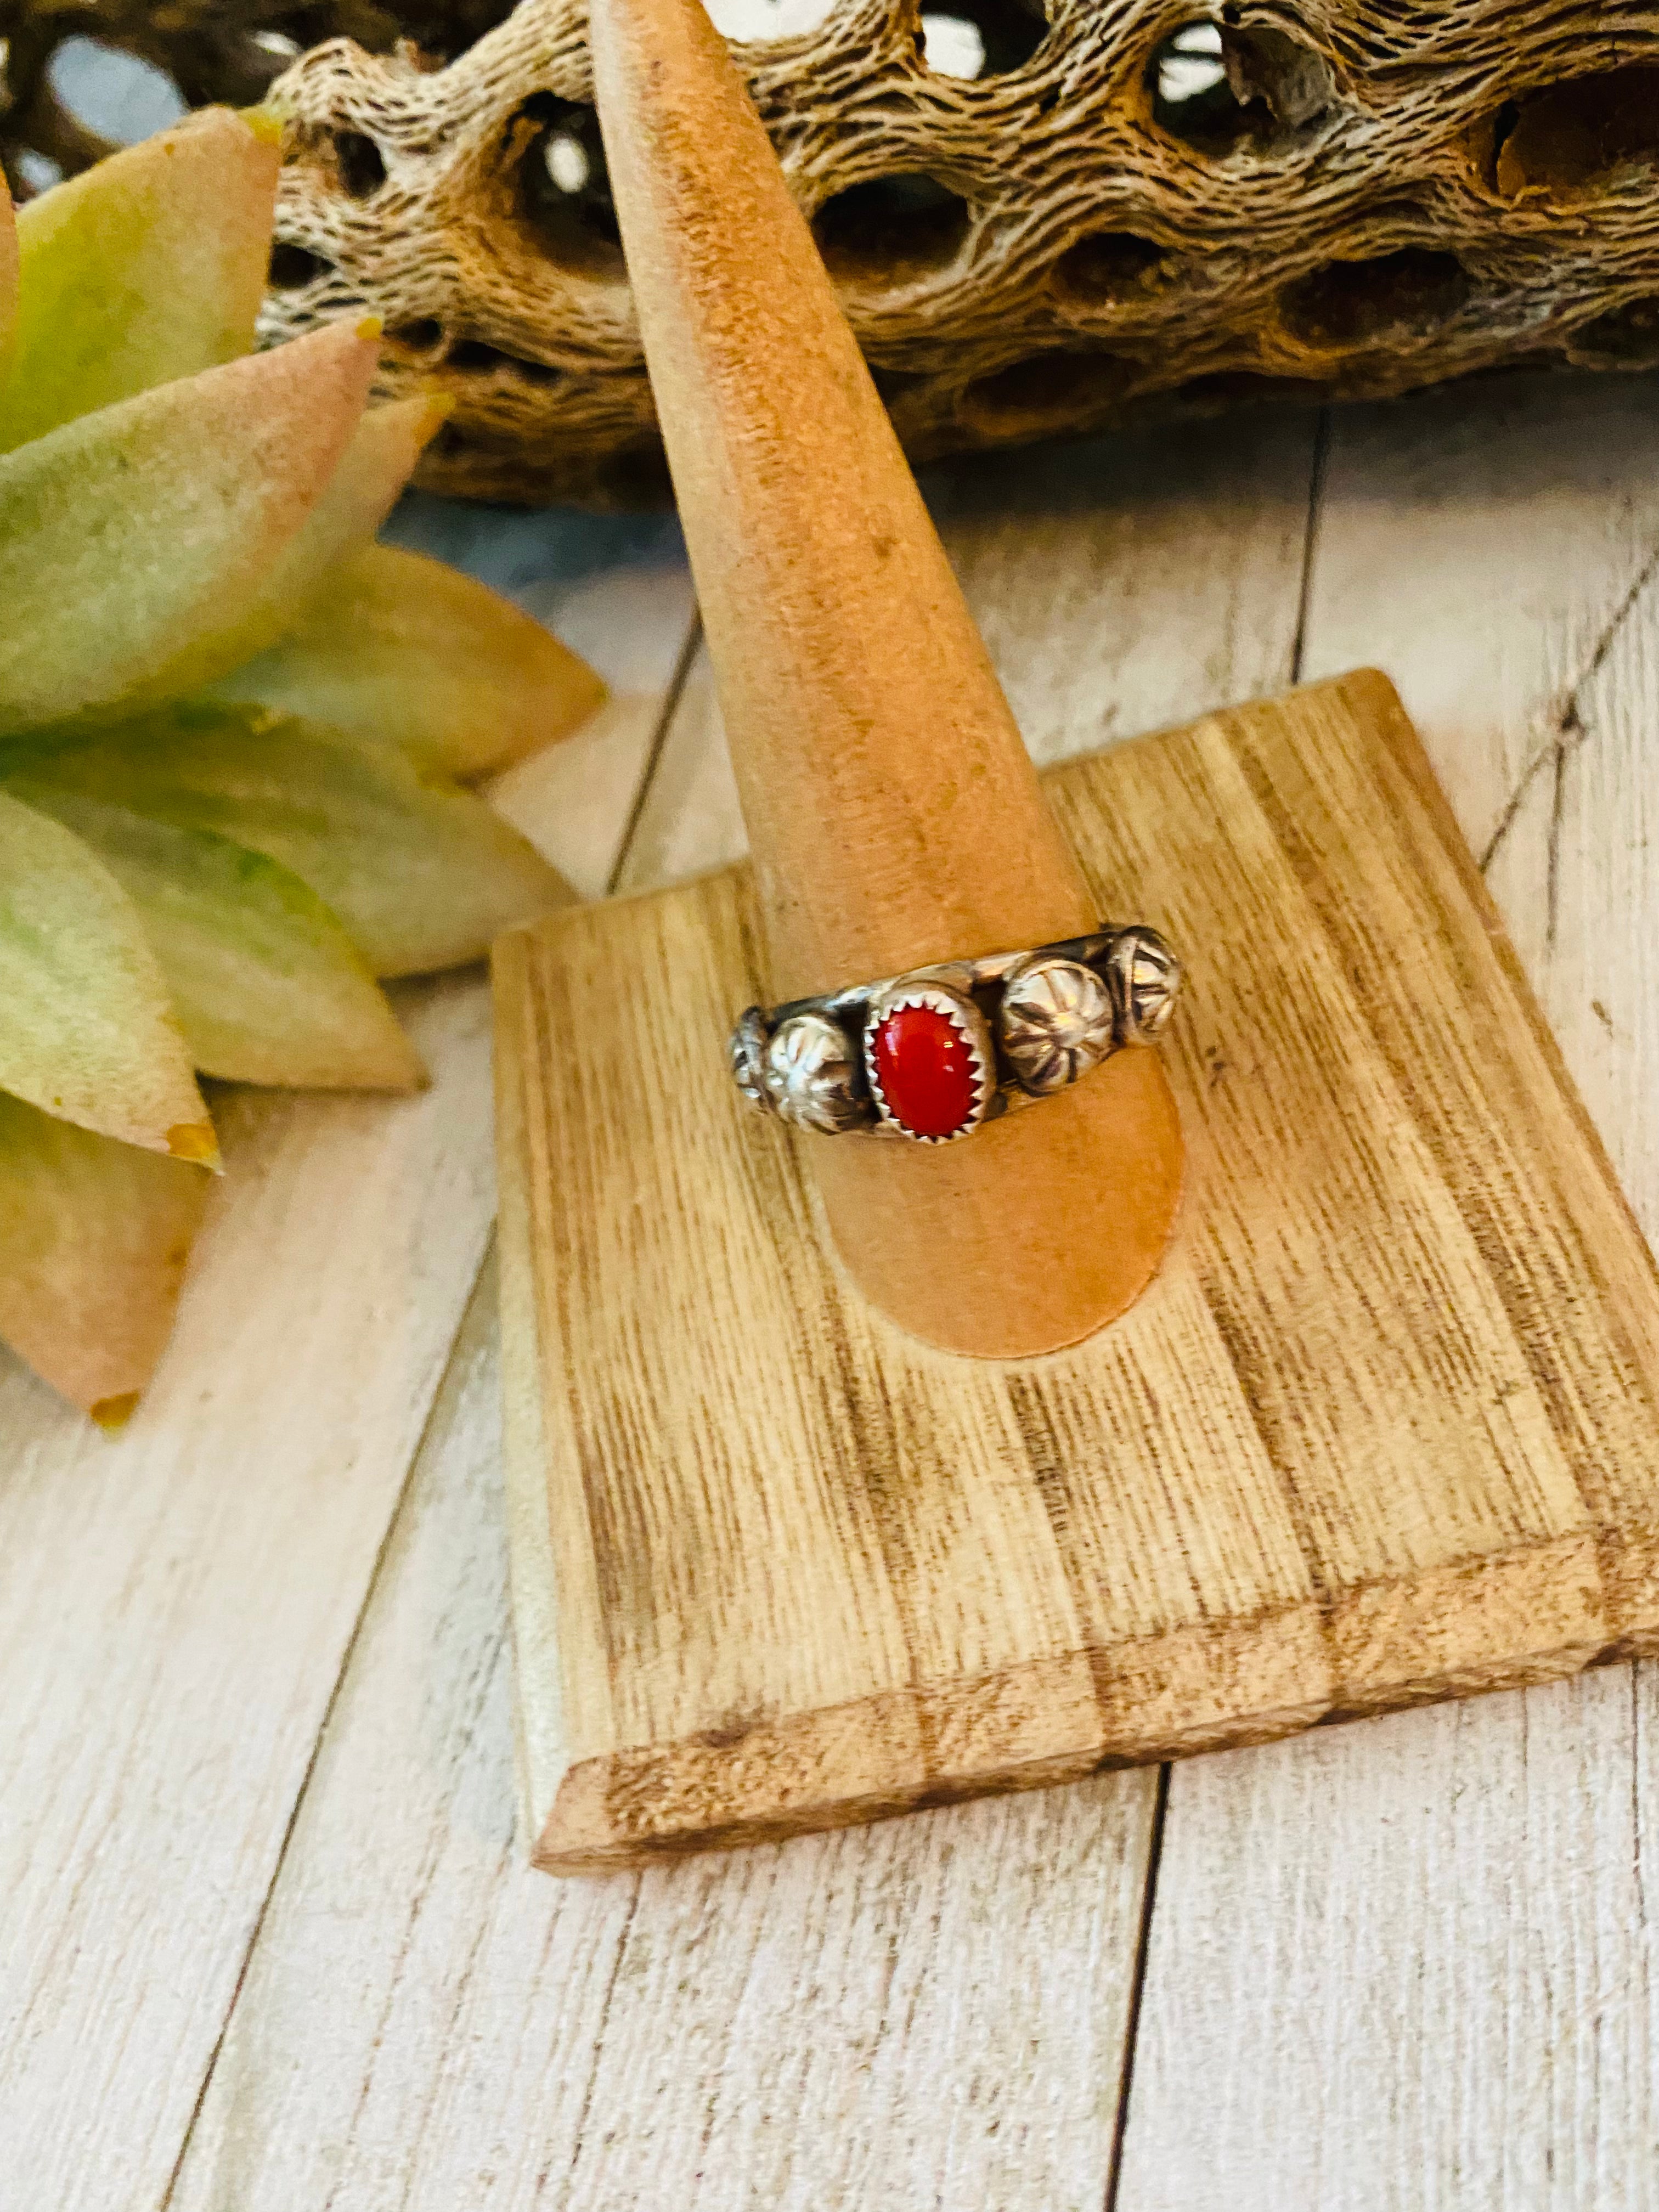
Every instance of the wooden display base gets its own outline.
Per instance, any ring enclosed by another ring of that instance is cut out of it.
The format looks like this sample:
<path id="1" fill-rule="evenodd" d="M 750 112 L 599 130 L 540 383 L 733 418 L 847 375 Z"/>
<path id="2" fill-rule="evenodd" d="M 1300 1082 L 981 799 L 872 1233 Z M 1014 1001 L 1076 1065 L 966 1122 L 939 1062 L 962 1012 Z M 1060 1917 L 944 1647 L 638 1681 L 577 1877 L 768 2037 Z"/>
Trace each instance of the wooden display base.
<path id="1" fill-rule="evenodd" d="M 946 1800 L 1279 1735 L 1316 1723 L 1544 1679 L 1659 1643 L 1659 1295 L 1651 1265 L 1410 726 L 1384 679 L 1364 673 L 1066 765 L 1048 787 L 1104 914 L 1145 915 L 1186 954 L 1190 986 L 1167 1049 L 1190 1145 L 1189 1182 L 1174 1247 L 1155 1285 L 1124 1319 L 1073 1351 L 1016 1364 L 953 1358 L 908 1340 L 851 1294 L 823 1241 L 800 1139 L 743 1114 L 726 1076 L 722 1041 L 733 1011 L 769 994 L 744 868 L 632 901 L 564 912 L 498 948 L 501 1163 L 514 1594 L 526 1797 L 538 1863 L 563 1872 L 865 1820 Z"/>

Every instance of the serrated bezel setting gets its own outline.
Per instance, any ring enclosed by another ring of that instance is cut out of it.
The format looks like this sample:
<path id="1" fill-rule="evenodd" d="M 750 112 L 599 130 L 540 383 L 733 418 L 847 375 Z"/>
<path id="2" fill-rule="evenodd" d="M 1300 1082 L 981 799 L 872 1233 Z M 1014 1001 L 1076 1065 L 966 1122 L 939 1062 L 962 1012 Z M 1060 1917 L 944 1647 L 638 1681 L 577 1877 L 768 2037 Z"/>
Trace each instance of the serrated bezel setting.
<path id="1" fill-rule="evenodd" d="M 954 1142 L 973 1133 L 985 1119 L 996 1092 L 994 1053 L 988 1024 L 973 1000 L 935 982 L 902 976 L 882 991 L 871 1004 L 862 1040 L 868 1090 L 882 1124 L 912 1142 L 933 1146 Z M 946 1133 L 934 1133 L 910 1127 L 884 1090 L 878 1073 L 878 1034 L 890 1017 L 911 1007 L 929 1010 L 951 1024 L 969 1058 L 969 1097 L 962 1121 Z"/>

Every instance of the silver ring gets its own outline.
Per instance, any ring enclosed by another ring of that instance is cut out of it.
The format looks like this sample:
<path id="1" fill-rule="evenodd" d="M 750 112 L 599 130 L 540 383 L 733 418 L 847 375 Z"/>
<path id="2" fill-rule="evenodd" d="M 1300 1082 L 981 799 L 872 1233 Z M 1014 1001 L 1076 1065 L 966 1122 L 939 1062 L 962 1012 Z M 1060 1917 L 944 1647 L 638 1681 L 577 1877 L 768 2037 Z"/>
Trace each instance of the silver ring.
<path id="1" fill-rule="evenodd" d="M 733 1079 L 750 1105 L 799 1127 L 830 1134 L 873 1129 L 930 1145 L 957 1141 L 1001 1114 L 1065 1090 L 1121 1048 L 1154 1042 L 1168 1024 L 1182 981 L 1182 964 L 1156 929 L 1134 924 L 1024 951 L 939 964 L 769 1009 L 749 1007 L 732 1030 L 729 1049 Z"/>

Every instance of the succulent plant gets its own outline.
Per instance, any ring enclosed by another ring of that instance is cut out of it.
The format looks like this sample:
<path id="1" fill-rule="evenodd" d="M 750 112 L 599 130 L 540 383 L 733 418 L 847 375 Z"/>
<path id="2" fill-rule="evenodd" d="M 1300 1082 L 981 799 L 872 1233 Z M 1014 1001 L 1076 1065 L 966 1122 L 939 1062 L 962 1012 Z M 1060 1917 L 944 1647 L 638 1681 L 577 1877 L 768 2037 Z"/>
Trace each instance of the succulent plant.
<path id="1" fill-rule="evenodd" d="M 597 678 L 525 615 L 441 565 L 373 541 L 446 404 L 419 395 L 367 410 L 378 328 L 340 325 L 259 356 L 250 352 L 269 252 L 279 157 L 264 120 L 210 109 L 13 212 L 0 187 L 0 1334 L 49 1381 L 106 1424 L 125 1418 L 161 1352 L 218 1149 L 197 1074 L 260 1084 L 406 1089 L 422 1080 L 419 1062 L 376 981 L 476 959 L 498 930 L 568 896 L 552 869 L 463 784 L 574 726 L 602 694 Z"/>

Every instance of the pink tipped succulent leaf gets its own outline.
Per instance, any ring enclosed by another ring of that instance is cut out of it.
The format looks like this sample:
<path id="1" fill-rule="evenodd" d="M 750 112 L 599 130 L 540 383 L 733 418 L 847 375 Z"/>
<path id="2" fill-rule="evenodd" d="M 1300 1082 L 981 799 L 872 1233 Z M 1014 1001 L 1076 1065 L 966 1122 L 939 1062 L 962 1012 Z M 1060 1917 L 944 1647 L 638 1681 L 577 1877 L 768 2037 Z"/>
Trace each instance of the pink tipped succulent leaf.
<path id="1" fill-rule="evenodd" d="M 281 556 L 326 490 L 362 416 L 376 356 L 373 342 L 338 325 L 269 354 L 252 356 L 140 394 L 61 427 L 0 459 L 0 602 L 8 611 L 0 638 L 0 731 L 21 732 L 93 711 L 107 714 L 135 695 L 153 692 L 169 670 L 186 671 L 201 644 L 247 618 Z"/>
<path id="2" fill-rule="evenodd" d="M 282 641 L 301 617 L 302 609 L 342 559 L 368 546 L 408 481 L 418 456 L 448 411 L 448 403 L 418 397 L 369 409 L 359 420 L 332 474 L 301 524 L 272 562 L 257 591 L 219 627 L 198 635 L 123 704 L 139 708 L 185 696 L 212 685 Z"/>
<path id="3" fill-rule="evenodd" d="M 117 402 L 248 353 L 267 270 L 279 159 L 276 126 L 222 109 L 205 110 L 30 202 L 16 220 L 21 298 L 9 376 L 0 388 L 0 448 L 9 449 Z"/>
<path id="4" fill-rule="evenodd" d="M 84 1130 L 0 1092 L 0 1334 L 65 1396 L 106 1427 L 118 1426 L 135 1406 L 169 1334 L 188 1255 L 207 1203 L 211 1181 L 197 1168 Z"/>
<path id="5" fill-rule="evenodd" d="M 217 1149 L 167 984 L 136 908 L 112 874 L 87 846 L 58 822 L 0 792 L 0 1087 L 48 1113 L 133 1145 L 192 1159 L 211 1158 Z"/>
<path id="6" fill-rule="evenodd" d="M 556 873 L 486 803 L 445 779 L 424 776 L 399 752 L 303 720 L 254 708 L 194 703 L 159 710 L 119 732 L 44 753 L 27 769 L 28 787 L 100 799 L 149 818 L 210 831 L 276 860 L 309 885 L 338 918 L 377 975 L 425 973 L 480 958 L 501 931 L 562 903 L 570 896 Z"/>
<path id="7" fill-rule="evenodd" d="M 82 793 L 23 783 L 14 787 L 82 838 L 113 875 L 135 905 L 161 970 L 194 1064 L 208 1076 L 260 1085 L 400 1091 L 418 1087 L 425 1079 L 422 1064 L 344 925 L 306 884 L 280 863 L 216 833 L 151 818 Z"/>
<path id="8" fill-rule="evenodd" d="M 598 678 L 526 617 L 465 578 L 370 542 L 445 410 L 422 398 L 365 411 L 376 357 L 375 325 L 335 326 L 268 354 L 244 358 L 266 261 L 277 157 L 270 126 L 218 112 L 197 117 L 33 202 L 17 224 L 0 186 L 0 1333 L 70 1398 L 109 1423 L 130 1410 L 164 1343 L 217 1146 L 191 1071 L 255 1082 L 404 1089 L 422 1073 L 374 980 L 477 958 L 495 934 L 569 896 L 532 848 L 443 772 L 476 776 L 573 727 L 603 695 Z"/>

